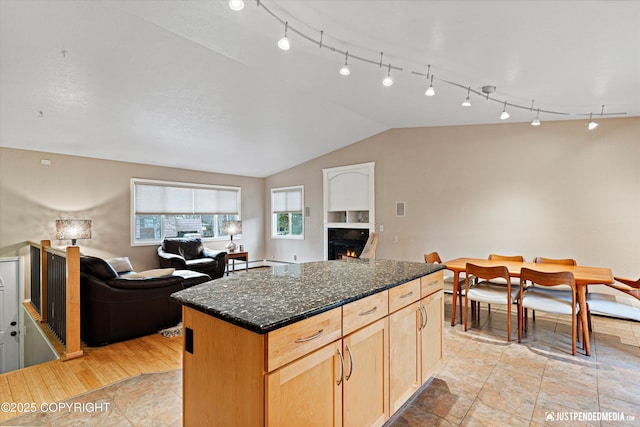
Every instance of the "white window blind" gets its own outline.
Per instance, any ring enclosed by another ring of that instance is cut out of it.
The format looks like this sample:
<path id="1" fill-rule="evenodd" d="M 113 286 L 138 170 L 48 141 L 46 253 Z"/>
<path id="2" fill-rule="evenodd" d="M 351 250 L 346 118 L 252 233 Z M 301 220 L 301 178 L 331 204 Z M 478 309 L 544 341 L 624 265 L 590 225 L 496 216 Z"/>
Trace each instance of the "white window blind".
<path id="1" fill-rule="evenodd" d="M 272 212 L 275 213 L 302 212 L 303 208 L 303 187 L 287 187 L 289 188 L 273 189 L 272 192 Z"/>
<path id="2" fill-rule="evenodd" d="M 240 211 L 240 188 L 232 187 L 173 185 L 168 183 L 141 181 L 134 181 L 134 215 L 180 214 L 217 214 L 238 215 Z"/>

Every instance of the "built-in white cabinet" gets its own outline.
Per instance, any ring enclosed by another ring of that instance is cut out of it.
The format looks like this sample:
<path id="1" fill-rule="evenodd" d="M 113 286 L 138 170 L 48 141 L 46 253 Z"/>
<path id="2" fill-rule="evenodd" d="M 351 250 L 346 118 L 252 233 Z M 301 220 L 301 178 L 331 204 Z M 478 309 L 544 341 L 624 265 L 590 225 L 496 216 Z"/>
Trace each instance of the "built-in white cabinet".
<path id="1" fill-rule="evenodd" d="M 323 191 L 324 197 L 324 222 L 329 227 L 369 228 L 373 230 L 375 222 L 374 162 L 323 169 L 324 181 Z"/>

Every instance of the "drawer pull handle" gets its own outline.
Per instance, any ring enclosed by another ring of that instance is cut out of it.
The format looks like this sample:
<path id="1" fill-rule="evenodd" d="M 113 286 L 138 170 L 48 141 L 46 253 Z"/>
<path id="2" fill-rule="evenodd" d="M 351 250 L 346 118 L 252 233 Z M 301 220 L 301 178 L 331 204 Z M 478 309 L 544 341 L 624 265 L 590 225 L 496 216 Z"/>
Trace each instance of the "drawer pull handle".
<path id="1" fill-rule="evenodd" d="M 364 312 L 359 313 L 359 316 L 366 316 L 375 313 L 377 310 L 377 306 L 376 306 L 371 309 L 371 310 Z"/>
<path id="2" fill-rule="evenodd" d="M 352 374 L 353 370 L 353 359 L 351 350 L 347 344 L 346 347 L 346 348 L 349 354 L 349 362 L 350 366 L 349 373 L 347 374 L 345 379 L 348 381 L 350 378 Z"/>
<path id="3" fill-rule="evenodd" d="M 344 378 L 344 358 L 340 349 L 339 347 L 337 351 L 340 359 L 341 365 L 341 374 L 339 380 L 338 379 L 337 384 L 339 387 L 342 383 Z"/>
<path id="4" fill-rule="evenodd" d="M 310 341 L 319 337 L 320 337 L 323 332 L 323 329 L 321 329 L 315 334 L 311 336 L 304 338 L 300 338 L 295 340 L 295 343 L 302 343 Z"/>
<path id="5" fill-rule="evenodd" d="M 406 294 L 400 296 L 401 299 L 407 298 L 413 295 L 413 291 L 411 291 Z"/>
<path id="6" fill-rule="evenodd" d="M 422 308 L 421 304 L 418 308 L 418 311 L 420 315 L 420 324 L 418 328 L 419 331 L 422 330 L 424 322 L 424 317 L 422 309 Z"/>
<path id="7" fill-rule="evenodd" d="M 437 280 L 435 281 L 433 281 L 427 284 L 426 286 L 431 286 L 436 285 L 440 282 Z"/>

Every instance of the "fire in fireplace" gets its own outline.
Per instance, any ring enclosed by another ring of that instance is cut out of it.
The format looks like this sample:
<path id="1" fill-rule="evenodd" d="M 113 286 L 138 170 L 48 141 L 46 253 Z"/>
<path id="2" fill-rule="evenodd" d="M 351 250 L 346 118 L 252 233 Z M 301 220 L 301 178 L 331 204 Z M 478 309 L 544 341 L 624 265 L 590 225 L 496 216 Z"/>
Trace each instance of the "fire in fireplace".
<path id="1" fill-rule="evenodd" d="M 369 229 L 328 228 L 328 259 L 331 260 L 340 259 L 343 257 L 351 257 L 355 258 L 359 257 L 369 237 Z"/>

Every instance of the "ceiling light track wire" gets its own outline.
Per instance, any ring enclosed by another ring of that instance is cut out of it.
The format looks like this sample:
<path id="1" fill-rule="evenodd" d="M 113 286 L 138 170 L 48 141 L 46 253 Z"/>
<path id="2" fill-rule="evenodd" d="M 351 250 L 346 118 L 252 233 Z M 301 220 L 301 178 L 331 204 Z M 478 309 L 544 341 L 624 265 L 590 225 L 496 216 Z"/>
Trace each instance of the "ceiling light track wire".
<path id="1" fill-rule="evenodd" d="M 429 64 L 427 74 L 411 70 L 411 74 L 423 77 L 431 78 L 437 81 L 457 87 L 467 91 L 467 95 L 471 92 L 486 99 L 502 104 L 505 108 L 508 106 L 529 111 L 533 111 L 533 105 L 529 106 L 521 105 L 513 103 L 493 97 L 486 93 L 473 89 L 469 85 L 465 85 L 442 78 L 436 77 L 430 73 L 431 66 Z M 343 55 L 347 55 L 347 49 L 343 50 L 327 44 L 323 42 L 324 31 L 320 31 L 320 40 L 316 39 L 298 30 L 290 25 L 271 10 L 262 1 L 257 0 L 256 5 L 264 10 L 275 19 L 283 25 L 288 26 L 288 30 L 293 32 L 310 42 L 317 45 L 321 48 L 325 48 L 333 52 Z M 389 73 L 391 70 L 404 71 L 403 67 L 396 66 L 382 62 L 382 54 L 380 60 L 372 60 L 349 52 L 348 57 L 363 62 L 382 67 L 388 68 Z M 536 108 L 537 113 L 551 114 L 555 115 L 581 117 L 588 117 L 593 113 L 578 113 L 558 111 Z M 604 113 L 603 108 L 600 115 L 601 117 L 626 115 L 627 112 Z"/>
<path id="2" fill-rule="evenodd" d="M 317 45 L 321 48 L 325 48 L 331 51 L 342 55 L 346 54 L 347 50 L 342 50 L 333 46 L 329 45 L 322 41 L 314 38 L 296 29 L 289 22 L 288 27 L 288 31 L 292 32 L 312 43 Z M 355 59 L 359 61 L 387 68 L 391 67 L 392 70 L 403 71 L 403 67 L 394 66 L 389 63 L 382 63 L 379 61 L 370 59 L 349 53 L 349 58 Z M 275 19 L 283 25 L 288 23 L 273 12 L 262 2 L 258 2 L 257 6 L 261 7 Z M 322 37 L 325 31 L 321 31 L 321 39 Z"/>

